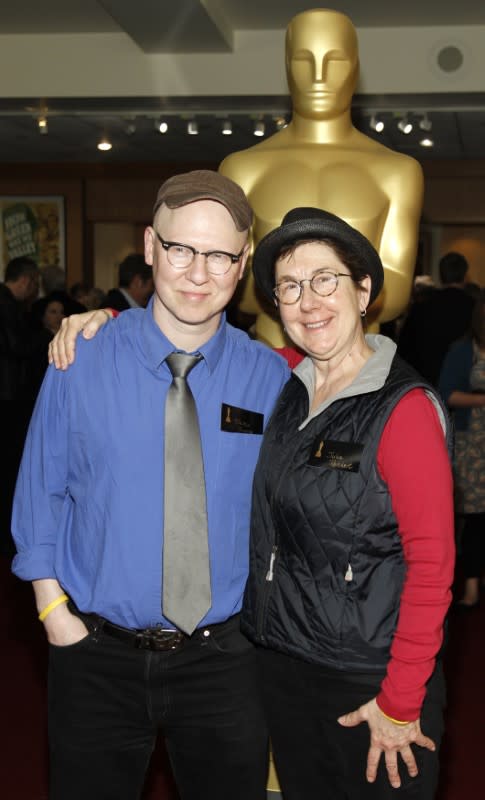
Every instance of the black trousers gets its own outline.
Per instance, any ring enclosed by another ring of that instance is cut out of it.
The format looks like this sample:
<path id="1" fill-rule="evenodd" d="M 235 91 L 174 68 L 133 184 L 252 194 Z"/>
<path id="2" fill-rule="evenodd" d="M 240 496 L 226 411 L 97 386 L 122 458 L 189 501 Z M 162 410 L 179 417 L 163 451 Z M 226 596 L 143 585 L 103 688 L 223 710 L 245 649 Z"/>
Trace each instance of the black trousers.
<path id="1" fill-rule="evenodd" d="M 463 569 L 465 578 L 480 578 L 485 568 L 485 512 L 480 513 L 468 514 L 463 516 L 464 521 L 461 540 Z"/>
<path id="2" fill-rule="evenodd" d="M 159 727 L 163 730 L 181 800 L 264 800 L 268 765 L 267 733 L 257 690 L 256 658 L 254 648 L 239 631 L 239 621 L 236 616 L 207 635 L 198 630 L 180 650 L 164 652 L 138 650 L 103 633 L 92 634 L 72 646 L 49 648 L 49 684 L 50 800 L 134 800 L 140 797 L 146 770 Z"/>
<path id="3" fill-rule="evenodd" d="M 351 675 L 330 670 L 259 647 L 258 656 L 263 698 L 266 710 L 274 759 L 284 800 L 388 800 L 399 798 L 418 800 L 431 800 L 436 790 L 439 767 L 437 753 L 413 746 L 419 772 L 417 778 L 410 778 L 402 761 L 400 765 L 401 787 L 394 790 L 389 783 L 383 755 L 381 757 L 376 782 L 370 785 L 366 780 L 365 774 L 370 738 L 368 725 L 363 723 L 353 728 L 343 728 L 337 721 L 338 717 L 357 708 L 377 695 L 382 676 L 358 674 Z M 440 665 L 428 683 L 427 694 L 421 718 L 421 729 L 439 745 L 443 730 L 442 712 L 445 699 L 444 681 Z"/>

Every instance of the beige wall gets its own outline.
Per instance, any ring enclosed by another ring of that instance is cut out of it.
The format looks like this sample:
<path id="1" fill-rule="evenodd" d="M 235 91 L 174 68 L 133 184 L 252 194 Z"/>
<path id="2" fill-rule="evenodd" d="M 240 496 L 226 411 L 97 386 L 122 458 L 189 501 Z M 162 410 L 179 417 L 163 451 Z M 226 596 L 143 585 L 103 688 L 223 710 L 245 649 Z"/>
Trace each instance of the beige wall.
<path id="1" fill-rule="evenodd" d="M 425 194 L 423 216 L 425 222 L 433 230 L 433 244 L 432 271 L 436 276 L 438 257 L 451 250 L 455 250 L 464 254 L 468 260 L 470 267 L 468 279 L 485 287 L 485 160 L 475 161 L 441 161 L 429 162 L 424 165 L 425 181 Z"/>

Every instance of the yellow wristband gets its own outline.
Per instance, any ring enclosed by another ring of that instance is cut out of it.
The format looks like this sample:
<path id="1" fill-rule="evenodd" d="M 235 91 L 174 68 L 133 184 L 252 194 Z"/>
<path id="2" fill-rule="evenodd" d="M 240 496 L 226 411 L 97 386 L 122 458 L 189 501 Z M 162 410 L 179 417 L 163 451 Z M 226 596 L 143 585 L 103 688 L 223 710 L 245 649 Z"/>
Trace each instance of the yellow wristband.
<path id="1" fill-rule="evenodd" d="M 403 726 L 409 724 L 409 721 L 403 721 L 397 720 L 389 716 L 382 711 L 378 705 L 378 707 L 380 712 L 384 717 L 392 722 L 397 725 Z"/>
<path id="2" fill-rule="evenodd" d="M 57 607 L 63 603 L 69 600 L 68 594 L 63 593 L 46 606 L 38 615 L 38 619 L 43 622 L 50 613 Z"/>

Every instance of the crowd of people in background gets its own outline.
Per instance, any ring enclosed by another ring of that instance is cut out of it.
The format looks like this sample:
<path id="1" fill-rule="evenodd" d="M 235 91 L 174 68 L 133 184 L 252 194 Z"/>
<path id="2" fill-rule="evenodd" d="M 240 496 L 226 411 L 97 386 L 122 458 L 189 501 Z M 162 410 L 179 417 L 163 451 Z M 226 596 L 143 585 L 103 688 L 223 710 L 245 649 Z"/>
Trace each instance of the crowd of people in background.
<path id="1" fill-rule="evenodd" d="M 85 282 L 78 282 L 67 289 L 65 270 L 55 265 L 39 268 L 36 261 L 28 257 L 16 257 L 6 265 L 3 283 L 0 283 L 0 432 L 2 443 L 2 471 L 5 479 L 0 483 L 0 552 L 13 554 L 10 526 L 12 497 L 26 433 L 36 398 L 48 364 L 48 344 L 59 329 L 64 316 L 107 307 L 123 310 L 130 307 L 145 306 L 153 290 L 152 274 L 142 255 L 133 253 L 127 256 L 119 265 L 119 286 L 106 292 Z"/>

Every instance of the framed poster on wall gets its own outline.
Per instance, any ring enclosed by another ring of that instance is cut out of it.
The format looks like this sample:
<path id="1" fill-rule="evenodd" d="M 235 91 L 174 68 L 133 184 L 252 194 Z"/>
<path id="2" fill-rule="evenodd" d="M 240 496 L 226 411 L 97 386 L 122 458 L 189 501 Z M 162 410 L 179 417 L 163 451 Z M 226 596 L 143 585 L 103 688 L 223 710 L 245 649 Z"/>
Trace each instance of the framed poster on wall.
<path id="1" fill-rule="evenodd" d="M 11 259 L 20 256 L 27 256 L 33 258 L 41 268 L 46 266 L 55 265 L 65 269 L 65 243 L 64 198 L 60 196 L 0 196 L 0 271 L 3 275 L 4 267 Z"/>

